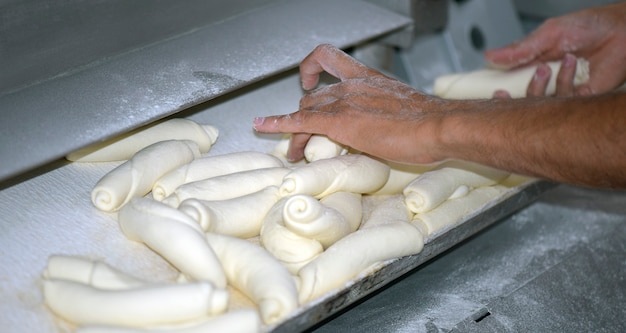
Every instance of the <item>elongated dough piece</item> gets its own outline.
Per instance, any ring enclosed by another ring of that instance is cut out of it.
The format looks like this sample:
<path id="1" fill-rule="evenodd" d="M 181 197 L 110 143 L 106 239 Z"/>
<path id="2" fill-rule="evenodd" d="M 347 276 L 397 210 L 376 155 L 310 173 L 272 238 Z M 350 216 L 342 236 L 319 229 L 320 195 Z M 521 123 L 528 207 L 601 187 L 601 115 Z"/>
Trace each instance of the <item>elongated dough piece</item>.
<path id="1" fill-rule="evenodd" d="M 488 186 L 496 184 L 508 177 L 510 173 L 488 167 L 466 162 L 456 161 L 444 164 L 439 168 L 426 172 L 414 180 L 405 188 L 403 192 L 405 196 L 406 204 L 413 213 L 423 213 L 433 209 L 448 199 L 465 195 L 472 189 L 484 186 Z"/>
<path id="2" fill-rule="evenodd" d="M 395 222 L 358 230 L 339 240 L 299 270 L 298 274 L 300 278 L 299 289 L 299 300 L 301 304 L 313 300 L 334 289 L 342 287 L 345 283 L 376 263 L 386 260 L 419 253 L 423 247 L 423 240 L 422 235 L 417 228 L 407 222 Z"/>
<path id="3" fill-rule="evenodd" d="M 367 193 L 376 191 L 388 181 L 390 167 L 385 163 L 362 154 L 348 154 L 332 158 L 319 160 L 297 167 L 284 177 L 283 183 L 280 187 L 281 195 L 285 196 L 293 194 L 308 194 L 320 199 L 329 194 L 340 191 L 358 193 Z"/>
<path id="4" fill-rule="evenodd" d="M 210 125 L 202 125 L 187 119 L 171 119 L 152 125 L 146 126 L 123 135 L 104 142 L 92 145 L 69 154 L 65 157 L 70 161 L 83 162 L 94 162 L 117 161 L 128 160 L 139 151 L 146 147 L 161 141 L 178 140 L 189 140 L 195 142 L 198 146 L 201 153 L 207 153 L 218 138 L 218 129 Z"/>
<path id="5" fill-rule="evenodd" d="M 238 172 L 256 169 L 275 167 L 284 167 L 283 162 L 275 156 L 255 151 L 246 151 L 214 156 L 209 156 L 196 159 L 171 171 L 156 181 L 152 189 L 153 198 L 157 200 L 162 200 L 174 192 L 180 185 L 196 181 Z"/>
<path id="6" fill-rule="evenodd" d="M 215 200 L 211 201 L 194 199 L 188 199 L 182 202 L 178 209 L 187 214 L 199 223 L 205 232 L 210 232 L 242 238 L 248 238 L 258 236 L 265 216 L 272 206 L 277 203 L 280 198 L 279 192 L 277 186 L 269 186 L 259 191 L 227 200 Z"/>
<path id="7" fill-rule="evenodd" d="M 291 273 L 295 274 L 300 268 L 313 259 L 324 250 L 320 242 L 314 239 L 301 236 L 288 229 L 285 225 L 283 216 L 286 203 L 289 197 L 281 199 L 269 210 L 264 219 L 260 232 L 260 241 L 263 247 L 281 262 Z"/>
<path id="8" fill-rule="evenodd" d="M 195 280 L 212 282 L 218 288 L 226 288 L 226 278 L 220 262 L 204 237 L 204 232 L 192 218 L 183 212 L 152 199 L 146 198 L 135 198 L 120 210 L 118 218 L 121 229 L 125 236 L 131 240 L 142 242 L 164 258 L 185 275 Z"/>
<path id="9" fill-rule="evenodd" d="M 43 275 L 45 279 L 63 279 L 78 282 L 102 289 L 126 289 L 144 286 L 147 282 L 124 273 L 101 261 L 95 261 L 75 256 L 53 255 L 48 258 L 48 263 Z"/>
<path id="10" fill-rule="evenodd" d="M 374 192 L 367 193 L 373 195 L 392 195 L 402 193 L 405 187 L 422 174 L 436 167 L 433 165 L 411 165 L 403 164 L 387 161 L 387 163 L 390 167 L 390 171 L 388 179 L 384 186 Z"/>
<path id="11" fill-rule="evenodd" d="M 451 99 L 475 99 L 492 98 L 495 91 L 501 89 L 508 91 L 511 97 L 516 98 L 525 97 L 528 85 L 532 79 L 536 70 L 536 66 L 528 66 L 523 68 L 507 71 L 496 69 L 488 68 L 465 73 L 460 73 L 441 76 L 435 80 L 433 88 L 433 93 L 439 97 Z M 585 83 L 589 80 L 589 65 L 587 60 L 578 57 L 576 72 L 574 80 L 574 85 L 579 85 Z M 551 95 L 555 93 L 556 87 L 556 78 L 561 65 L 561 61 L 547 62 L 552 71 L 549 83 L 546 90 L 546 94 Z"/>
<path id="12" fill-rule="evenodd" d="M 321 135 L 312 135 L 304 149 L 304 156 L 307 161 L 312 162 L 317 160 L 331 158 L 346 154 L 348 151 L 344 146 L 332 140 L 325 136 Z"/>
<path id="13" fill-rule="evenodd" d="M 446 201 L 436 208 L 427 212 L 414 215 L 412 223 L 417 224 L 422 224 L 428 233 L 424 235 L 429 237 L 440 234 L 454 227 L 460 223 L 464 217 L 471 213 L 479 211 L 484 205 L 494 200 L 506 190 L 506 187 L 499 185 L 495 185 L 477 188 L 471 191 L 465 196 Z"/>
<path id="14" fill-rule="evenodd" d="M 102 177 L 93 188 L 91 195 L 92 202 L 98 209 L 109 212 L 116 211 L 133 198 L 143 196 L 150 192 L 155 181 L 168 172 L 200 156 L 197 143 L 190 141 L 184 141 L 173 140 L 159 142 L 142 149 L 129 160 L 123 163 Z"/>
<path id="15" fill-rule="evenodd" d="M 362 211 L 361 194 L 346 192 L 335 192 L 319 200 L 309 195 L 301 194 L 291 196 L 286 200 L 283 212 L 284 225 L 293 232 L 301 236 L 319 241 L 322 246 L 326 248 L 337 241 L 337 240 L 354 231 L 359 227 L 362 217 Z"/>
<path id="16" fill-rule="evenodd" d="M 141 327 L 141 326 L 169 324 L 198 319 L 208 315 L 221 313 L 225 311 L 228 303 L 228 291 L 217 289 L 209 282 L 201 282 L 181 284 L 152 284 L 137 288 L 112 290 L 100 289 L 77 282 L 55 279 L 43 280 L 43 291 L 45 304 L 56 314 L 64 319 L 79 325 L 117 325 Z"/>
<path id="17" fill-rule="evenodd" d="M 192 198 L 203 200 L 225 200 L 253 193 L 261 190 L 269 186 L 278 186 L 282 183 L 283 177 L 291 171 L 291 169 L 282 167 L 275 167 L 271 168 L 267 168 L 243 171 L 184 184 L 179 187 L 169 196 L 162 201 L 173 207 L 178 207 L 182 201 Z"/>
<path id="18" fill-rule="evenodd" d="M 298 306 L 298 295 L 294 278 L 283 265 L 267 251 L 263 248 L 248 241 L 228 236 L 209 233 L 206 236 L 209 243 L 222 262 L 230 284 L 246 295 L 257 304 L 262 319 L 265 324 L 272 324 L 282 319 Z"/>
<path id="19" fill-rule="evenodd" d="M 108 326 L 86 326 L 78 328 L 74 333 L 207 333 L 211 332 L 226 333 L 261 333 L 261 321 L 257 312 L 252 309 L 241 309 L 239 310 L 232 310 L 222 314 L 209 318 L 198 323 L 188 324 L 162 326 L 146 328 L 116 327 Z"/>

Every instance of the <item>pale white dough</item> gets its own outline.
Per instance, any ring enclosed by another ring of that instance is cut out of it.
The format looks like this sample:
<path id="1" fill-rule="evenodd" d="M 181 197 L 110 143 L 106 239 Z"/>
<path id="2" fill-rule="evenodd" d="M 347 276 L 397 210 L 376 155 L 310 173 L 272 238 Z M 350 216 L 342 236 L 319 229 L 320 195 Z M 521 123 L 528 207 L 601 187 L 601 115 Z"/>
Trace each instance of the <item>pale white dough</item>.
<path id="1" fill-rule="evenodd" d="M 153 198 L 157 200 L 161 200 L 173 193 L 176 188 L 183 184 L 242 171 L 264 168 L 277 167 L 283 167 L 284 165 L 280 159 L 272 155 L 254 151 L 245 151 L 213 156 L 202 157 L 194 160 L 171 171 L 156 181 L 152 189 Z"/>
<path id="2" fill-rule="evenodd" d="M 301 236 L 288 229 L 285 225 L 283 216 L 286 202 L 290 197 L 286 197 L 281 199 L 269 210 L 264 219 L 260 232 L 260 241 L 263 247 L 281 262 L 290 272 L 295 274 L 302 266 L 309 262 L 324 250 L 320 242 L 314 239 Z"/>
<path id="3" fill-rule="evenodd" d="M 346 192 L 335 192 L 319 200 L 309 195 L 303 194 L 293 195 L 287 198 L 283 212 L 284 225 L 291 231 L 301 236 L 319 241 L 321 245 L 325 248 L 336 242 L 337 240 L 354 231 L 359 227 L 362 217 L 362 211 L 361 194 Z"/>
<path id="4" fill-rule="evenodd" d="M 209 200 L 188 199 L 182 202 L 178 208 L 180 211 L 184 212 L 190 216 L 200 224 L 204 231 L 243 238 L 248 238 L 258 236 L 265 216 L 269 210 L 280 198 L 279 192 L 277 186 L 269 186 L 259 191 L 227 200 Z"/>
<path id="5" fill-rule="evenodd" d="M 317 160 L 336 157 L 337 156 L 346 154 L 348 152 L 347 148 L 323 135 L 312 135 L 306 145 L 304 150 L 304 154 L 306 161 L 312 162 Z"/>
<path id="6" fill-rule="evenodd" d="M 207 333 L 211 332 L 224 333 L 261 333 L 261 321 L 257 311 L 250 309 L 241 309 L 239 310 L 232 310 L 222 314 L 208 318 L 197 323 L 151 327 L 147 328 L 117 327 L 107 326 L 86 326 L 78 328 L 74 333 Z"/>
<path id="7" fill-rule="evenodd" d="M 178 140 L 188 140 L 196 142 L 201 153 L 207 153 L 218 138 L 218 130 L 214 127 L 210 125 L 203 125 L 187 119 L 171 119 L 166 121 L 161 122 L 138 129 L 104 142 L 92 145 L 69 154 L 65 157 L 70 161 L 83 162 L 91 162 L 120 161 L 129 159 L 140 150 L 159 141 Z"/>
<path id="8" fill-rule="evenodd" d="M 299 299 L 301 304 L 317 298 L 334 289 L 341 288 L 345 283 L 373 265 L 386 260 L 419 253 L 423 247 L 423 240 L 422 235 L 417 228 L 407 222 L 398 222 L 379 225 L 375 227 L 360 229 L 339 240 L 299 270 L 298 275 L 300 279 L 299 288 Z"/>
<path id="9" fill-rule="evenodd" d="M 373 192 L 381 188 L 388 180 L 390 167 L 385 163 L 362 154 L 348 154 L 331 158 L 319 160 L 294 168 L 284 179 L 280 187 L 281 195 L 285 196 L 293 194 L 306 194 L 321 198 L 329 194 L 340 191 L 358 193 L 366 193 Z"/>
<path id="10" fill-rule="evenodd" d="M 278 186 L 282 183 L 283 177 L 291 171 L 291 169 L 282 167 L 272 167 L 238 172 L 197 181 L 181 185 L 169 196 L 162 201 L 173 207 L 178 207 L 182 201 L 192 198 L 203 200 L 223 200 L 230 199 L 259 191 L 269 186 Z"/>
<path id="11" fill-rule="evenodd" d="M 146 198 L 135 198 L 120 210 L 118 218 L 120 227 L 125 236 L 131 240 L 141 242 L 145 244 L 168 261 L 182 273 L 194 280 L 209 281 L 219 288 L 226 288 L 226 277 L 219 260 L 205 239 L 204 232 L 192 218 L 183 212 L 152 199 Z"/>
<path id="12" fill-rule="evenodd" d="M 92 202 L 98 209 L 109 212 L 117 210 L 133 198 L 143 196 L 150 192 L 155 181 L 168 172 L 195 159 L 200 156 L 197 143 L 190 141 L 171 140 L 158 142 L 139 151 L 129 160 L 123 163 L 108 173 L 97 182 L 92 191 L 91 196 Z"/>
<path id="13" fill-rule="evenodd" d="M 440 97 L 451 99 L 475 99 L 492 98 L 495 91 L 501 89 L 508 91 L 512 98 L 516 98 L 525 97 L 528 85 L 535 73 L 536 66 L 528 66 L 523 68 L 507 71 L 498 69 L 488 68 L 465 73 L 459 73 L 441 76 L 435 80 L 433 88 L 433 93 Z M 589 80 L 589 65 L 587 60 L 578 57 L 574 84 L 579 85 L 585 83 Z M 548 64 L 553 71 L 545 94 L 551 95 L 555 93 L 556 87 L 556 78 L 561 65 L 560 61 L 548 62 Z"/>
<path id="14" fill-rule="evenodd" d="M 48 264 L 42 276 L 47 279 L 63 279 L 78 282 L 102 289 L 125 289 L 134 288 L 146 285 L 147 282 L 124 273 L 109 265 L 101 261 L 91 260 L 75 256 L 53 255 L 48 258 Z"/>
<path id="15" fill-rule="evenodd" d="M 62 318 L 78 325 L 116 325 L 140 327 L 151 325 L 159 325 L 177 323 L 201 318 L 211 314 L 216 314 L 225 312 L 229 296 L 227 291 L 216 289 L 210 282 L 201 282 L 182 284 L 152 284 L 137 288 L 109 290 L 101 289 L 73 281 L 52 279 L 43 281 L 43 292 L 45 304 L 56 314 Z"/>
<path id="16" fill-rule="evenodd" d="M 510 173 L 492 168 L 468 162 L 454 161 L 442 164 L 439 168 L 426 172 L 418 177 L 407 186 L 403 191 L 407 207 L 414 213 L 422 213 L 433 209 L 448 199 L 462 196 L 468 193 L 471 189 L 496 184 L 500 182 L 510 175 Z"/>
<path id="17" fill-rule="evenodd" d="M 298 294 L 294 278 L 283 265 L 267 251 L 263 248 L 246 240 L 228 236 L 209 233 L 206 236 L 209 243 L 216 253 L 222 263 L 230 284 L 245 294 L 258 306 L 261 317 L 264 323 L 269 325 L 278 322 L 298 307 Z"/>
<path id="18" fill-rule="evenodd" d="M 390 171 L 388 179 L 384 186 L 373 192 L 367 193 L 373 195 L 392 195 L 401 193 L 408 184 L 426 171 L 433 169 L 436 165 L 411 165 L 403 164 L 387 161 L 387 163 L 390 167 Z"/>
<path id="19" fill-rule="evenodd" d="M 494 185 L 477 188 L 471 191 L 465 196 L 446 201 L 436 208 L 427 212 L 414 215 L 412 223 L 416 224 L 420 228 L 426 227 L 427 234 L 423 235 L 431 237 L 436 234 L 440 234 L 452 228 L 462 222 L 464 218 L 473 213 L 481 210 L 483 206 L 499 197 L 507 188 L 500 185 Z"/>

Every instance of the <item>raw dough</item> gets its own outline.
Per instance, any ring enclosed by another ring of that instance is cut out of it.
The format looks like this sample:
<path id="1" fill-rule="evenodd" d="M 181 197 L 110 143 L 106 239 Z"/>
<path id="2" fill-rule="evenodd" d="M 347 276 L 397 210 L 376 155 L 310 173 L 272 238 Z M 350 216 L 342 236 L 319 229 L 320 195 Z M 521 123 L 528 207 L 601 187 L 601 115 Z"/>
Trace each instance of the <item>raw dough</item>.
<path id="1" fill-rule="evenodd" d="M 182 201 L 192 198 L 203 200 L 226 200 L 256 192 L 270 186 L 277 186 L 281 184 L 283 177 L 289 173 L 291 169 L 281 167 L 267 168 L 243 171 L 184 184 L 179 187 L 169 196 L 162 201 L 173 207 L 178 207 Z"/>
<path id="2" fill-rule="evenodd" d="M 108 173 L 98 181 L 91 193 L 91 200 L 98 209 L 109 212 L 117 210 L 133 198 L 143 196 L 149 193 L 155 181 L 168 172 L 200 156 L 197 143 L 190 141 L 184 141 L 173 140 L 169 141 L 162 141 L 149 146 L 136 153 L 131 159 L 123 163 Z"/>
<path id="3" fill-rule="evenodd" d="M 332 158 L 319 160 L 297 167 L 284 177 L 283 183 L 280 187 L 281 195 L 285 196 L 293 194 L 306 194 L 321 198 L 329 194 L 340 191 L 358 193 L 366 193 L 373 192 L 381 188 L 388 180 L 390 167 L 385 163 L 362 154 L 348 154 Z"/>
<path id="4" fill-rule="evenodd" d="M 114 325 L 141 327 L 141 326 L 169 324 L 198 319 L 208 315 L 221 313 L 226 310 L 229 295 L 226 291 L 217 289 L 210 282 L 202 282 L 182 284 L 152 284 L 137 288 L 113 290 L 100 289 L 77 282 L 57 279 L 43 280 L 43 291 L 45 304 L 57 315 L 73 323 L 80 325 Z"/>
<path id="5" fill-rule="evenodd" d="M 359 227 L 362 217 L 362 211 L 361 194 L 346 192 L 335 192 L 319 200 L 309 195 L 302 194 L 290 196 L 285 203 L 283 213 L 284 225 L 291 231 L 301 236 L 319 241 L 322 246 L 326 248 L 341 238 L 354 231 Z"/>
<path id="6" fill-rule="evenodd" d="M 412 223 L 416 224 L 420 223 L 426 227 L 427 234 L 424 235 L 430 237 L 443 233 L 464 221 L 463 219 L 469 217 L 473 213 L 482 210 L 483 206 L 493 201 L 505 191 L 506 187 L 498 185 L 477 188 L 471 191 L 465 196 L 446 201 L 436 208 L 428 212 L 414 215 Z M 418 228 L 424 228 L 418 225 Z"/>
<path id="7" fill-rule="evenodd" d="M 185 323 L 177 326 L 172 325 L 147 328 L 114 327 L 110 326 L 88 326 L 78 328 L 74 333 L 207 333 L 211 332 L 224 333 L 261 333 L 261 321 L 257 312 L 252 309 L 242 309 L 240 310 L 232 310 L 227 312 L 210 318 L 198 323 L 190 324 Z"/>
<path id="8" fill-rule="evenodd" d="M 405 196 L 406 204 L 413 213 L 422 213 L 433 209 L 448 199 L 462 196 L 468 193 L 471 189 L 496 184 L 500 182 L 510 175 L 510 173 L 492 168 L 468 162 L 453 161 L 441 165 L 439 168 L 426 172 L 418 177 L 407 186 L 403 192 Z"/>
<path id="9" fill-rule="evenodd" d="M 176 209 L 149 198 L 135 198 L 120 210 L 118 219 L 121 229 L 125 236 L 131 240 L 142 242 L 168 261 L 182 273 L 194 280 L 209 281 L 219 288 L 226 288 L 226 278 L 219 260 L 205 239 L 204 232 L 196 222 L 188 215 Z"/>
<path id="10" fill-rule="evenodd" d="M 42 276 L 47 279 L 63 279 L 78 282 L 102 289 L 129 289 L 144 286 L 147 282 L 124 273 L 101 261 L 94 261 L 87 259 L 74 256 L 53 255 L 49 257 L 47 266 Z"/>
<path id="11" fill-rule="evenodd" d="M 305 159 L 309 162 L 311 162 L 322 159 L 331 158 L 346 154 L 348 150 L 342 145 L 332 140 L 325 136 L 321 135 L 312 135 L 307 143 L 305 147 L 304 152 Z"/>
<path id="12" fill-rule="evenodd" d="M 525 97 L 528 85 L 535 73 L 536 66 L 529 66 L 524 68 L 508 71 L 496 69 L 483 69 L 466 73 L 460 73 L 442 76 L 435 80 L 433 90 L 434 94 L 440 97 L 451 99 L 475 99 L 492 98 L 495 91 L 501 89 L 508 91 L 511 97 L 516 98 Z M 577 62 L 576 75 L 574 81 L 575 85 L 583 84 L 589 80 L 589 65 L 587 60 L 578 57 Z M 560 60 L 548 63 L 552 71 L 552 74 L 548 86 L 546 90 L 546 94 L 551 95 L 555 93 L 556 87 L 556 78 L 561 64 Z"/>
<path id="13" fill-rule="evenodd" d="M 242 171 L 264 168 L 275 167 L 283 167 L 284 165 L 282 161 L 276 157 L 268 154 L 252 151 L 246 151 L 214 156 L 209 156 L 196 159 L 171 171 L 156 181 L 152 189 L 153 198 L 157 200 L 162 200 L 174 192 L 176 188 L 183 184 Z"/>
<path id="14" fill-rule="evenodd" d="M 367 193 L 373 195 L 392 195 L 401 193 L 409 183 L 425 172 L 434 168 L 434 165 L 411 165 L 403 164 L 387 161 L 387 163 L 390 167 L 390 171 L 388 179 L 384 186 L 374 192 Z"/>
<path id="15" fill-rule="evenodd" d="M 94 162 L 117 161 L 128 160 L 139 151 L 150 145 L 161 141 L 176 140 L 188 140 L 196 142 L 201 153 L 206 153 L 216 141 L 218 136 L 218 130 L 214 127 L 210 125 L 202 125 L 187 119 L 172 119 L 144 127 L 104 142 L 89 146 L 69 154 L 65 157 L 70 161 L 83 162 Z"/>
<path id="16" fill-rule="evenodd" d="M 182 202 L 178 209 L 187 214 L 197 221 L 206 232 L 210 232 L 242 238 L 248 238 L 258 236 L 265 216 L 272 206 L 277 203 L 280 198 L 279 192 L 277 186 L 269 186 L 261 190 L 253 193 L 230 199 L 209 201 L 205 200 L 192 199 L 188 199 Z"/>
<path id="17" fill-rule="evenodd" d="M 401 198 L 390 198 L 393 202 L 378 207 L 379 212 L 373 212 L 370 218 L 376 221 L 365 222 L 365 226 L 339 240 L 299 270 L 298 275 L 300 279 L 299 288 L 299 300 L 301 304 L 315 299 L 334 289 L 340 288 L 347 282 L 373 265 L 386 260 L 419 253 L 423 248 L 423 237 L 419 230 L 408 222 L 408 214 L 406 209 L 397 211 L 389 210 L 388 207 L 396 208 L 403 202 Z M 390 221 L 389 217 L 395 218 Z"/>
<path id="18" fill-rule="evenodd" d="M 294 279 L 287 269 L 268 252 L 261 247 L 248 241 L 228 236 L 209 233 L 205 236 L 222 263 L 230 284 L 242 292 L 257 304 L 263 322 L 268 325 L 275 323 L 282 319 L 298 307 L 298 294 Z"/>

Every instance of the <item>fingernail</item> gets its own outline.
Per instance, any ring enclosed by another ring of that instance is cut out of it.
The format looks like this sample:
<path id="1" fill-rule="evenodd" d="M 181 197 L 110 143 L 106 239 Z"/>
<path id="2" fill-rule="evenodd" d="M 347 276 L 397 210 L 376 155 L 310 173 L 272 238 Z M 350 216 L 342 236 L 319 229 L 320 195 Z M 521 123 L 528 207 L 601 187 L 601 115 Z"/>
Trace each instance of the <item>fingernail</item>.
<path id="1" fill-rule="evenodd" d="M 549 75 L 549 71 L 547 66 L 545 66 L 539 65 L 536 70 L 535 75 L 535 79 L 543 79 L 545 78 Z"/>
<path id="2" fill-rule="evenodd" d="M 253 126 L 256 130 L 257 126 L 258 126 L 262 125 L 265 119 L 264 117 L 255 117 L 253 121 Z"/>

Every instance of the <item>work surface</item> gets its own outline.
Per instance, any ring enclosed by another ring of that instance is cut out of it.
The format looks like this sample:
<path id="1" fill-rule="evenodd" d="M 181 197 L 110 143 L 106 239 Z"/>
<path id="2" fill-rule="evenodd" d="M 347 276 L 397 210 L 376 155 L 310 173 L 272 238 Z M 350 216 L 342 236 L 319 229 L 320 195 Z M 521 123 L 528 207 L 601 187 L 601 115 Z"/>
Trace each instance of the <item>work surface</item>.
<path id="1" fill-rule="evenodd" d="M 542 195 L 538 201 L 495 224 L 486 230 L 410 273 L 390 287 L 316 328 L 315 332 L 554 332 L 626 332 L 625 311 L 626 303 L 626 192 L 613 192 L 578 188 L 562 185 Z"/>

